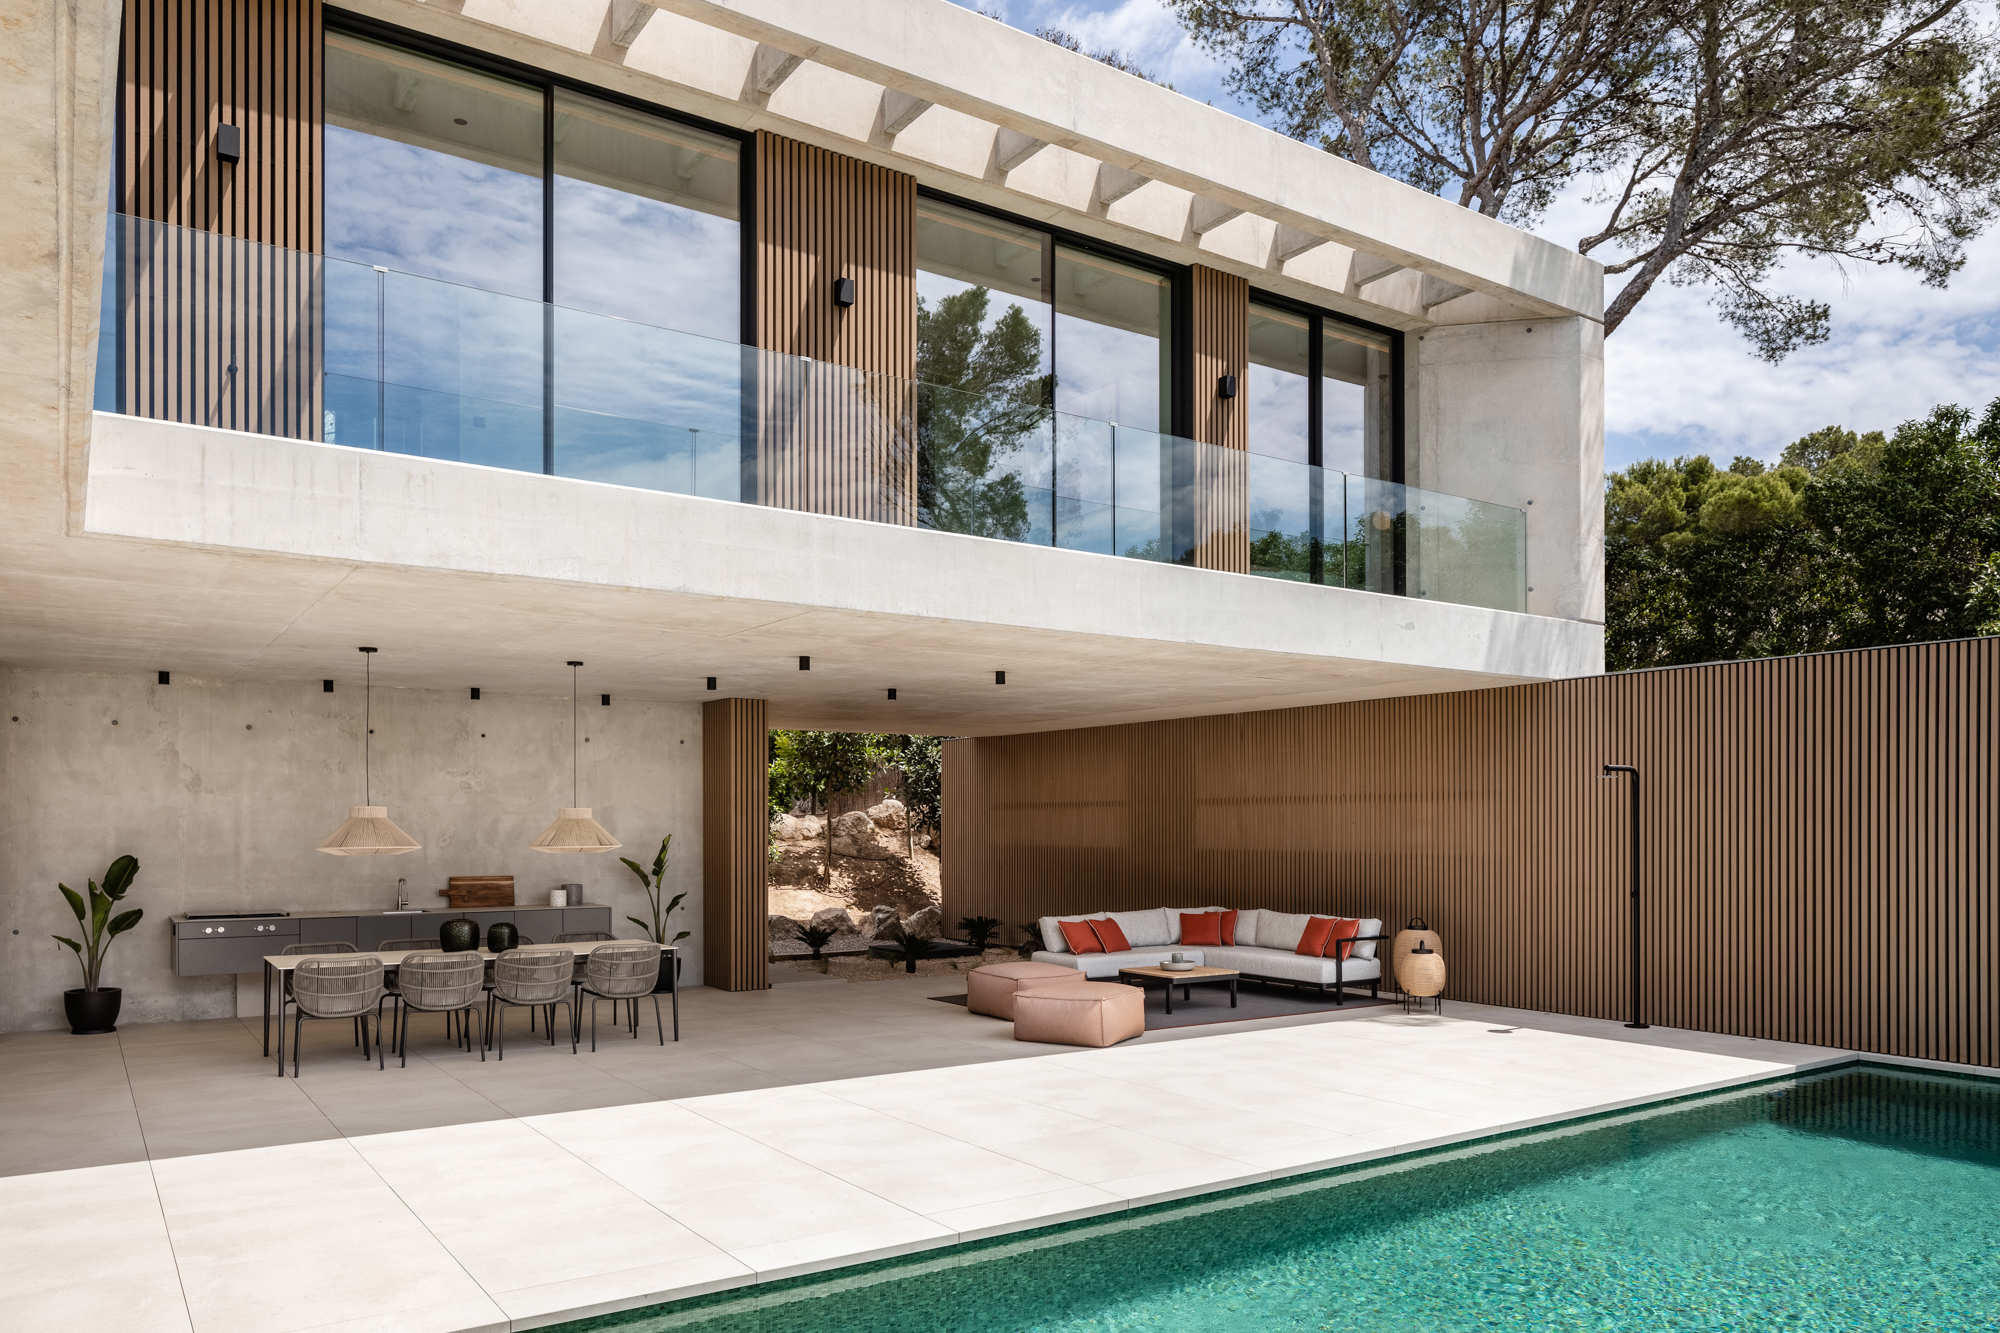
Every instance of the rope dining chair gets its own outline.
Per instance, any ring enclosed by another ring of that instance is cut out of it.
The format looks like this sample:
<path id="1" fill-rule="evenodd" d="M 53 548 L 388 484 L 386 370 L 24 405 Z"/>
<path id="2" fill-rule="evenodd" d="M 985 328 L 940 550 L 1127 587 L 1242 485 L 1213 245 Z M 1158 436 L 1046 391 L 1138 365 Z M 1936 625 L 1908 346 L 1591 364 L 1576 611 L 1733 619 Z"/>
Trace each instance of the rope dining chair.
<path id="1" fill-rule="evenodd" d="M 576 1053 L 575 993 L 573 974 L 573 954 L 564 947 L 512 949 L 496 957 L 488 995 L 486 1026 L 488 1044 L 497 1046 L 498 1059 L 504 1060 L 505 1010 L 507 1006 L 527 1007 L 532 1019 L 537 1009 L 546 1013 L 550 1045 L 554 1043 L 554 1012 L 557 1005 L 567 1009 L 572 1039 L 572 1054 Z"/>
<path id="2" fill-rule="evenodd" d="M 408 1013 L 431 1012 L 459 1016 L 468 1021 L 481 1010 L 485 986 L 485 958 L 477 952 L 436 952 L 411 953 L 401 961 L 396 996 L 396 1041 L 402 1066 L 407 1067 Z M 483 1025 L 478 1046 L 481 1062 L 486 1057 Z M 463 1030 L 470 1041 L 470 1022 L 465 1020 Z"/>
<path id="3" fill-rule="evenodd" d="M 379 1069 L 384 1067 L 380 1029 L 381 1006 L 385 996 L 383 962 L 373 956 L 348 958 L 337 956 L 304 958 L 293 970 L 293 1077 L 298 1079 L 301 1056 L 303 1021 L 307 1017 L 330 1020 L 351 1019 L 362 1025 L 364 1052 L 367 1044 L 368 1017 L 372 1010 L 376 1020 L 375 1045 Z"/>
<path id="4" fill-rule="evenodd" d="M 634 1017 L 629 1030 L 637 1037 L 637 1000 L 652 994 L 660 1043 L 664 1047 L 664 1031 L 654 987 L 658 980 L 662 957 L 659 946 L 649 942 L 610 942 L 600 944 L 587 955 L 585 974 L 578 986 L 579 994 L 591 997 L 592 1051 L 596 1051 L 596 1014 L 599 1000 L 626 1001 L 631 1004 Z M 574 1019 L 580 1027 L 580 1012 Z"/>
<path id="5" fill-rule="evenodd" d="M 556 935 L 554 942 L 559 943 L 607 942 L 617 938 L 608 931 L 589 930 L 585 931 L 566 932 Z M 574 969 L 574 980 L 579 986 L 584 978 L 587 958 L 587 954 L 575 956 Z"/>
<path id="6" fill-rule="evenodd" d="M 280 950 L 281 956 L 305 956 L 351 954 L 356 952 L 356 946 L 343 940 L 317 943 L 305 943 L 289 945 Z M 283 973 L 279 1012 L 279 1022 L 282 1027 L 285 1011 L 292 1003 L 292 985 L 290 973 Z M 355 1045 L 362 1047 L 363 1059 L 367 1055 L 361 1021 L 357 1018 L 354 1025 Z"/>

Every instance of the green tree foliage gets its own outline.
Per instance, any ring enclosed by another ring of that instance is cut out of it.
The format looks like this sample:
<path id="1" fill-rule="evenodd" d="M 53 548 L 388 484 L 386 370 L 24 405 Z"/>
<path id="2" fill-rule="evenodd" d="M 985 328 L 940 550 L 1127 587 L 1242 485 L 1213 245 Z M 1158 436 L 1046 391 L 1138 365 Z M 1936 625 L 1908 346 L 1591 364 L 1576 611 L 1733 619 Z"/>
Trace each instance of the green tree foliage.
<path id="1" fill-rule="evenodd" d="M 911 829 L 921 828 L 934 835 L 940 830 L 942 809 L 942 740 L 934 736 L 901 735 L 883 738 L 885 759 L 902 773 L 903 798 Z"/>
<path id="2" fill-rule="evenodd" d="M 1047 439 L 1052 421 L 1041 334 L 1016 304 L 988 322 L 991 293 L 984 287 L 972 287 L 918 306 L 917 422 L 919 435 L 918 496 L 920 525 L 940 530 L 1015 540 L 1026 538 L 1029 527 L 1028 499 L 1020 477 L 1008 467 L 1030 442 Z"/>
<path id="3" fill-rule="evenodd" d="M 1943 407 L 1887 437 L 1829 427 L 1792 443 L 1775 469 L 1744 458 L 1724 469 L 1705 458 L 1641 462 L 1610 478 L 1606 495 L 1607 663 L 1612 670 L 1913 642 L 2000 632 L 2000 400 L 1979 419 L 1960 407 Z"/>
<path id="4" fill-rule="evenodd" d="M 809 800 L 818 808 L 827 812 L 832 795 L 865 787 L 873 778 L 883 758 L 881 737 L 865 733 L 797 730 L 771 733 L 771 786 L 775 792 L 781 779 L 794 798 Z M 822 869 L 823 881 L 830 883 L 832 858 L 832 818 L 825 819 L 827 852 Z"/>
<path id="5" fill-rule="evenodd" d="M 1618 282 L 1606 305 L 1606 331 L 1615 330 L 1659 281 L 1705 286 L 1721 314 L 1770 360 L 1827 335 L 1829 307 L 1776 289 L 1781 263 L 1795 255 L 1905 267 L 1940 287 L 1963 263 L 1964 249 L 2000 204 L 2000 83 L 1992 75 L 2000 39 L 1968 0 L 1552 0 L 1524 5 L 1502 0 L 1169 0 L 1196 41 L 1231 65 L 1228 86 L 1290 134 L 1494 217 L 1533 226 L 1558 194 L 1579 186 L 1590 204 L 1575 247 L 1602 258 Z"/>

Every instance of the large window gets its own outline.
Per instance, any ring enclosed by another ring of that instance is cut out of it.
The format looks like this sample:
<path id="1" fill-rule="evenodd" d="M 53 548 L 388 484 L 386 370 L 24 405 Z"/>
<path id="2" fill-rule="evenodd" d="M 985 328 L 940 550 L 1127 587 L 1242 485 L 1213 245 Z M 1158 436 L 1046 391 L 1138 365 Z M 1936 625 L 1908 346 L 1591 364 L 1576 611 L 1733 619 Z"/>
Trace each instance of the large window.
<path id="1" fill-rule="evenodd" d="M 1161 434 L 1171 416 L 1171 286 L 1165 275 L 1059 242 L 1049 233 L 930 200 L 922 200 L 917 219 L 920 496 L 923 522 L 931 526 L 1108 553 L 1163 556 L 1163 499 L 1170 452 Z"/>
<path id="2" fill-rule="evenodd" d="M 326 42 L 326 438 L 336 442 L 679 491 L 739 495 L 741 269 L 738 147 L 733 141 L 546 83 L 510 78 L 349 34 L 332 33 Z"/>
<path id="3" fill-rule="evenodd" d="M 1384 574 L 1376 538 L 1357 548 L 1347 529 L 1347 510 L 1365 502 L 1371 514 L 1393 499 L 1376 493 L 1394 489 L 1398 465 L 1393 335 L 1318 313 L 1253 302 L 1249 317 L 1249 362 L 1245 391 L 1249 442 L 1251 557 L 1256 572 L 1306 581 L 1375 586 Z"/>

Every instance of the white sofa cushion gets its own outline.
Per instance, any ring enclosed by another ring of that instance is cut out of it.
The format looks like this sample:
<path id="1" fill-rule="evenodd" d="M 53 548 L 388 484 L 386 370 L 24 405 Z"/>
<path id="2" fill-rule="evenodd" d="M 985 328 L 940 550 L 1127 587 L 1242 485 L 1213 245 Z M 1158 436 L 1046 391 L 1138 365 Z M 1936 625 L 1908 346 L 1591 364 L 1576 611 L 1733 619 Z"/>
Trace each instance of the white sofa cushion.
<path id="1" fill-rule="evenodd" d="M 1380 964 L 1376 961 L 1351 958 L 1337 965 L 1335 959 L 1303 956 L 1291 951 L 1257 947 L 1209 948 L 1205 952 L 1207 965 L 1231 968 L 1250 976 L 1330 986 L 1338 981 L 1346 983 L 1366 982 L 1380 977 Z"/>
<path id="2" fill-rule="evenodd" d="M 1258 909 L 1239 909 L 1233 940 L 1234 944 L 1245 945 L 1254 939 L 1262 912 Z"/>
<path id="3" fill-rule="evenodd" d="M 1108 914 L 1124 933 L 1129 944 L 1136 948 L 1165 946 L 1177 942 L 1179 935 L 1177 918 L 1170 922 L 1165 908 L 1134 911 L 1112 912 Z"/>
<path id="4" fill-rule="evenodd" d="M 1238 944 L 1247 943 L 1257 948 L 1287 951 L 1295 951 L 1310 917 L 1305 914 L 1295 914 L 1264 910 L 1259 913 L 1254 939 L 1246 942 L 1239 930 Z"/>
<path id="5" fill-rule="evenodd" d="M 1377 958 L 1377 941 L 1367 940 L 1354 945 L 1350 959 L 1373 960 Z M 1382 933 L 1382 921 L 1378 919 L 1361 919 L 1358 935 L 1363 936 L 1374 936 Z"/>
<path id="6" fill-rule="evenodd" d="M 1079 955 L 1071 952 L 1037 951 L 1030 961 L 1050 963 L 1075 968 L 1089 979 L 1115 979 L 1121 968 L 1136 966 L 1152 966 L 1170 959 L 1174 952 L 1180 952 L 1198 964 L 1203 961 L 1204 950 L 1167 948 L 1131 949 L 1113 953 L 1095 953 Z"/>

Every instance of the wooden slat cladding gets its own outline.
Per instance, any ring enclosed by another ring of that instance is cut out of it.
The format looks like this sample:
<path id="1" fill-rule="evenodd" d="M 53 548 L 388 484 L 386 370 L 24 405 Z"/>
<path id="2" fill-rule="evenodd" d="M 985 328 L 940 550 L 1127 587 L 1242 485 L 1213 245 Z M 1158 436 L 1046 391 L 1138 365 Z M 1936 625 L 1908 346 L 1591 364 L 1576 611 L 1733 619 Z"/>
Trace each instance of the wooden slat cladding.
<path id="1" fill-rule="evenodd" d="M 765 699 L 730 698 L 704 704 L 702 721 L 703 795 L 703 952 L 705 984 L 727 990 L 763 989 L 769 987 L 767 915 L 768 781 L 768 709 Z"/>
<path id="2" fill-rule="evenodd" d="M 1923 1058 L 2000 1066 L 2000 638 L 1656 671 L 1470 692 L 947 743 L 945 918 L 984 913 L 1015 924 L 1041 913 L 1203 902 L 1427 920 L 1443 933 L 1453 998 L 1598 1017 L 1623 1017 L 1627 1000 L 1627 789 L 1598 775 L 1604 762 L 1632 762 L 1643 772 L 1644 1002 L 1654 1023 Z"/>
<path id="3" fill-rule="evenodd" d="M 316 439 L 320 419 L 321 250 L 322 12 L 319 0 L 130 0 L 124 11 L 118 211 L 132 218 L 112 240 L 121 334 L 120 403 L 133 415 Z M 224 162 L 216 148 L 224 124 L 240 132 L 241 160 Z"/>
<path id="4" fill-rule="evenodd" d="M 1249 287 L 1246 279 L 1198 265 L 1191 270 L 1191 359 L 1195 439 L 1237 453 L 1225 454 L 1209 449 L 1199 451 L 1195 474 L 1195 562 L 1199 567 L 1242 572 L 1250 568 L 1248 519 L 1247 406 Z M 1238 397 L 1224 400 L 1217 391 L 1218 380 L 1227 374 L 1237 377 Z"/>
<path id="5" fill-rule="evenodd" d="M 754 342 L 775 355 L 759 359 L 758 496 L 764 504 L 911 525 L 916 514 L 915 406 L 908 388 L 916 369 L 915 178 L 762 131 L 757 136 L 752 228 L 757 281 Z M 851 307 L 836 306 L 833 289 L 838 278 L 852 278 L 856 291 Z"/>

